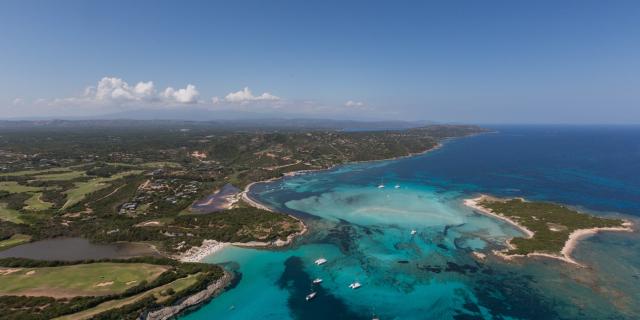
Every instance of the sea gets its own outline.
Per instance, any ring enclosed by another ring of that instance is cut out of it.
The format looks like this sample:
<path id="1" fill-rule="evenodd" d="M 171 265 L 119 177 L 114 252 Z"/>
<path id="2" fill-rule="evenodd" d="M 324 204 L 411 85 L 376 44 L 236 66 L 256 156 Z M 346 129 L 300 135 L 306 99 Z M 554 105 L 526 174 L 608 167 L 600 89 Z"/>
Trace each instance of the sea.
<path id="1" fill-rule="evenodd" d="M 495 132 L 444 141 L 442 147 L 421 155 L 393 160 L 351 164 L 254 185 L 250 196 L 275 210 L 303 218 L 311 230 L 289 247 L 275 250 L 228 247 L 207 258 L 206 262 L 220 264 L 237 275 L 231 288 L 201 307 L 182 316 L 188 320 L 211 319 L 640 319 L 640 236 L 639 232 L 601 233 L 581 241 L 573 255 L 585 268 L 544 257 L 522 258 L 506 261 L 493 255 L 492 251 L 504 248 L 506 239 L 523 235 L 517 229 L 501 221 L 477 213 L 463 204 L 463 200 L 482 194 L 561 203 L 594 215 L 630 219 L 640 227 L 640 126 L 486 126 Z M 363 285 L 356 290 L 348 286 L 355 281 Z M 324 257 L 328 262 L 319 266 L 313 262 Z M 316 291 L 315 299 L 307 301 L 304 297 Z M 477 257 L 474 252 L 486 254 L 484 259 Z M 313 285 L 313 279 L 322 279 L 321 284 Z"/>

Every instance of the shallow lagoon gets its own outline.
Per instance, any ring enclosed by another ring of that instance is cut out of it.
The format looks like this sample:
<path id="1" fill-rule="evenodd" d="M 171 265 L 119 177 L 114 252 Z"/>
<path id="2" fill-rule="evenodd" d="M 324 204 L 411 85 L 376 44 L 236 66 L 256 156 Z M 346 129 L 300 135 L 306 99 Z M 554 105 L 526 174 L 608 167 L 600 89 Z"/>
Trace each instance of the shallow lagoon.
<path id="1" fill-rule="evenodd" d="M 640 281 L 637 277 L 640 255 L 638 234 L 602 234 L 588 240 L 576 251 L 576 257 L 586 262 L 591 268 L 579 269 L 548 259 L 530 259 L 509 263 L 490 257 L 485 261 L 478 261 L 470 253 L 475 250 L 485 252 L 500 247 L 508 236 L 518 235 L 518 231 L 503 223 L 475 213 L 462 205 L 462 199 L 479 192 L 564 202 L 603 214 L 640 212 L 640 182 L 636 178 L 639 173 L 640 128 L 618 128 L 502 127 L 498 133 L 451 141 L 443 148 L 422 156 L 394 161 L 349 165 L 332 170 L 291 177 L 267 184 L 258 184 L 252 191 L 255 198 L 279 210 L 305 217 L 312 231 L 291 248 L 275 251 L 230 247 L 209 258 L 208 262 L 223 263 L 240 274 L 238 285 L 184 318 L 207 319 L 213 316 L 225 319 L 284 319 L 371 318 L 374 314 L 383 319 L 449 319 L 504 318 L 527 319 L 577 318 L 636 318 L 640 310 L 633 298 L 640 295 Z M 318 277 L 324 280 L 314 301 L 307 302 L 303 299 L 312 289 L 311 280 Z M 319 268 L 312 261 L 323 256 L 330 261 Z M 347 287 L 353 281 L 360 281 L 364 286 L 356 291 Z M 584 140 L 601 148 L 584 150 Z M 387 185 L 383 190 L 376 187 L 382 180 Z"/>

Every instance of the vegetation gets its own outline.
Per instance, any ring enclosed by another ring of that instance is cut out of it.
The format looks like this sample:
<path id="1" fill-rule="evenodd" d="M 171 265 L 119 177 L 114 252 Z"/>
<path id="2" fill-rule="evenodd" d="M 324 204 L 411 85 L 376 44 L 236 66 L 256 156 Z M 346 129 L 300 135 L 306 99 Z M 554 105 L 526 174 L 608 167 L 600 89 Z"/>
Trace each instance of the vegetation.
<path id="1" fill-rule="evenodd" d="M 101 243 L 123 241 L 150 242 L 169 256 L 199 245 L 206 239 L 233 242 L 271 242 L 284 239 L 302 230 L 303 224 L 289 216 L 235 204 L 232 208 L 216 213 L 194 214 L 190 208 L 194 203 L 229 183 L 241 189 L 252 182 L 278 177 L 295 170 L 320 169 L 353 161 L 377 160 L 409 155 L 431 149 L 443 139 L 483 132 L 476 126 L 433 126 L 404 130 L 349 132 L 324 128 L 307 129 L 293 128 L 225 128 L 206 124 L 178 123 L 119 125 L 86 125 L 55 121 L 51 123 L 0 123 L 0 250 L 26 242 L 64 236 L 77 236 Z M 199 264 L 183 264 L 167 259 L 142 258 L 125 261 L 48 262 L 19 259 L 0 260 L 0 267 L 21 269 L 0 275 L 0 314 L 6 319 L 48 319 L 65 316 L 70 318 L 123 319 L 136 318 L 143 310 L 173 303 L 182 297 L 202 289 L 223 274 L 219 267 Z"/>
<path id="2" fill-rule="evenodd" d="M 10 236 L 10 237 L 6 239 L 0 240 L 0 250 L 8 249 L 9 248 L 25 243 L 29 242 L 31 240 L 31 236 L 26 235 L 17 233 Z"/>
<path id="3" fill-rule="evenodd" d="M 622 227 L 624 220 L 603 218 L 581 213 L 559 204 L 540 202 L 528 202 L 521 199 L 513 199 L 504 201 L 486 198 L 478 204 L 498 214 L 507 217 L 522 226 L 533 232 L 534 236 L 530 238 L 513 238 L 510 243 L 515 247 L 507 252 L 507 254 L 525 254 L 536 252 L 540 253 L 559 254 L 573 231 L 581 229 L 612 227 Z"/>
<path id="4" fill-rule="evenodd" d="M 115 263 L 105 262 L 103 263 L 81 264 L 64 266 L 37 268 L 26 268 L 4 269 L 0 278 L 3 284 L 0 288 L 0 295 L 18 295 L 60 297 L 95 296 L 120 293 L 142 281 L 150 282 L 166 271 L 167 267 L 152 264 L 134 263 Z"/>
<path id="5" fill-rule="evenodd" d="M 129 241 L 151 241 L 170 253 L 200 244 L 204 238 L 228 241 L 269 241 L 286 238 L 289 234 L 299 231 L 299 225 L 286 216 L 253 209 L 240 209 L 208 216 L 183 216 L 193 203 L 230 182 L 240 189 L 251 182 L 277 177 L 294 170 L 318 169 L 352 161 L 383 159 L 425 151 L 435 146 L 442 139 L 472 134 L 483 130 L 472 126 L 431 126 L 409 130 L 348 132 L 332 130 L 302 130 L 282 129 L 222 130 L 204 125 L 192 125 L 184 127 L 164 126 L 122 126 L 94 128 L 38 126 L 0 128 L 0 187 L 0 223 L 0 234 L 4 241 L 17 234 L 27 235 L 36 240 L 60 236 L 82 236 L 98 242 Z M 197 219 L 208 224 L 210 228 L 197 228 Z"/>
<path id="6" fill-rule="evenodd" d="M 6 291 L 0 294 L 0 311 L 4 319 L 50 319 L 63 316 L 68 319 L 106 318 L 117 319 L 136 318 L 144 309 L 165 306 L 202 289 L 223 275 L 222 269 L 214 265 L 190 263 L 179 263 L 168 259 L 146 258 L 139 258 L 128 260 L 112 260 L 73 262 L 49 261 L 40 261 L 24 259 L 0 259 L 0 278 Z M 94 290 L 100 290 L 95 286 L 107 282 L 102 277 L 115 279 L 124 284 L 104 290 L 97 295 L 82 296 Z M 19 296 L 12 293 L 37 292 L 39 295 Z M 55 296 L 55 292 L 66 292 L 69 294 Z"/>
<path id="7" fill-rule="evenodd" d="M 15 223 L 23 223 L 23 222 L 20 216 L 20 212 L 14 209 L 8 208 L 8 204 L 6 203 L 1 203 L 0 201 L 0 220 L 2 220 Z"/>

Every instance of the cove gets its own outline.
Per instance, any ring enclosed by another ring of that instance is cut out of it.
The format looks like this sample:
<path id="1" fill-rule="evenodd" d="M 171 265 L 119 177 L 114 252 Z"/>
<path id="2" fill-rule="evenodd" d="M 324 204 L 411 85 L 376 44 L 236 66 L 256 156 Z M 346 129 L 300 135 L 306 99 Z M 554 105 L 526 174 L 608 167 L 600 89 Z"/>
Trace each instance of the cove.
<path id="1" fill-rule="evenodd" d="M 573 268 L 556 261 L 535 258 L 508 263 L 490 255 L 484 260 L 473 257 L 473 251 L 488 253 L 503 246 L 505 239 L 520 235 L 519 231 L 500 221 L 477 214 L 462 204 L 463 199 L 482 193 L 565 203 L 599 215 L 624 215 L 635 220 L 640 209 L 640 153 L 640 127 L 583 127 L 529 126 L 525 127 L 496 127 L 498 133 L 448 141 L 443 148 L 412 158 L 346 165 L 329 170 L 288 177 L 273 182 L 256 184 L 251 190 L 251 197 L 277 210 L 304 218 L 311 231 L 287 249 L 273 250 L 228 247 L 206 260 L 212 263 L 222 263 L 241 277 L 237 285 L 199 309 L 182 317 L 186 319 L 328 319 L 371 319 L 374 315 L 384 319 L 598 319 L 610 317 L 632 319 L 640 315 L 640 310 L 633 297 L 640 296 L 640 280 L 636 277 L 640 263 L 640 240 L 637 232 L 629 234 L 600 234 L 582 242 L 574 254 L 591 268 Z M 311 290 L 319 293 L 315 299 L 307 302 L 304 298 Z M 322 256 L 329 262 L 318 267 L 312 262 Z M 362 283 L 361 289 L 353 290 L 347 286 L 354 281 Z M 314 287 L 310 281 L 316 278 L 324 279 L 320 287 Z"/>

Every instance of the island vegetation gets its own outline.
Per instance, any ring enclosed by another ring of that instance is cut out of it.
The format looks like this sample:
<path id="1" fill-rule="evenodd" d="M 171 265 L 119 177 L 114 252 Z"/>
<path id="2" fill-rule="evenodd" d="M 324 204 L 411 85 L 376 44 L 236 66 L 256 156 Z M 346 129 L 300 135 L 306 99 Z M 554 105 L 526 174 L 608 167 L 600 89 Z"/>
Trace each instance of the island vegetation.
<path id="1" fill-rule="evenodd" d="M 478 211 L 508 222 L 520 229 L 526 237 L 518 237 L 508 240 L 509 248 L 499 253 L 505 257 L 538 255 L 562 259 L 570 263 L 579 264 L 571 256 L 571 252 L 580 238 L 600 231 L 631 231 L 631 226 L 629 222 L 621 219 L 600 217 L 580 212 L 560 204 L 545 202 L 530 202 L 520 198 L 510 199 L 502 199 L 486 196 L 482 196 L 475 199 L 467 199 L 466 204 Z"/>

